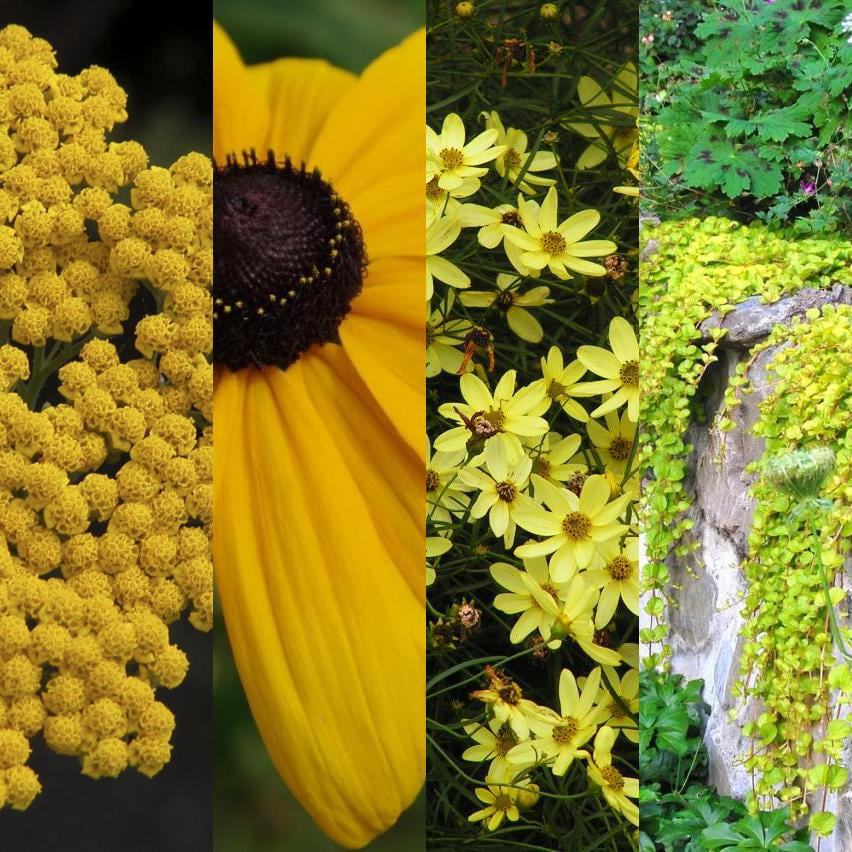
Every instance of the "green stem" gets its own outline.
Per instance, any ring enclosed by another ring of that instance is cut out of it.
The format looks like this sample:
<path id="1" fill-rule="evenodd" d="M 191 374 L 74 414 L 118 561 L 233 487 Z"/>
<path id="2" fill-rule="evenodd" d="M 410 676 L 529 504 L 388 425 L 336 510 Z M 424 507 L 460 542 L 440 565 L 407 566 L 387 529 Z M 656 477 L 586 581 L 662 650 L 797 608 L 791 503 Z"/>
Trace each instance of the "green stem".
<path id="1" fill-rule="evenodd" d="M 824 593 L 831 635 L 834 643 L 841 655 L 848 660 L 852 659 L 852 655 L 846 647 L 844 640 L 837 622 L 836 614 L 831 600 L 829 583 L 821 556 L 822 545 L 816 521 L 816 513 L 813 509 L 809 514 L 808 520 L 814 544 L 814 553 Z"/>

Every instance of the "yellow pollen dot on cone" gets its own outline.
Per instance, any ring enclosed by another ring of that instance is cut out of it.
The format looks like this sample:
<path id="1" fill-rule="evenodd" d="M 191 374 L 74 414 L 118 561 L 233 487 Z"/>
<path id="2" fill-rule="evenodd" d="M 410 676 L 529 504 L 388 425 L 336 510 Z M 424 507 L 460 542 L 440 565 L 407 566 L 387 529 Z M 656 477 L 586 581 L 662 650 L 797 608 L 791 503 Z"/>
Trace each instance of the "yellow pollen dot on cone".
<path id="1" fill-rule="evenodd" d="M 550 462 L 547 458 L 540 456 L 534 461 L 533 468 L 534 472 L 546 479 L 550 478 L 552 467 Z"/>
<path id="2" fill-rule="evenodd" d="M 515 168 L 520 166 L 521 162 L 521 156 L 516 150 L 510 149 L 505 155 L 506 161 L 510 168 Z"/>
<path id="3" fill-rule="evenodd" d="M 565 239 L 559 232 L 553 231 L 548 231 L 541 235 L 540 241 L 542 251 L 552 256 L 557 256 L 561 254 L 565 251 L 567 245 Z"/>
<path id="4" fill-rule="evenodd" d="M 623 385 L 638 387 L 640 375 L 638 362 L 634 360 L 622 363 L 619 372 L 619 377 Z"/>
<path id="5" fill-rule="evenodd" d="M 505 413 L 498 409 L 494 409 L 486 412 L 481 415 L 482 417 L 494 430 L 499 431 L 503 429 L 505 422 Z"/>
<path id="6" fill-rule="evenodd" d="M 624 780 L 622 774 L 614 767 L 610 766 L 602 769 L 601 773 L 608 787 L 617 790 L 621 790 L 624 786 Z"/>
<path id="7" fill-rule="evenodd" d="M 553 379 L 549 384 L 547 390 L 548 395 L 551 399 L 556 400 L 563 396 L 566 391 L 566 386 Z"/>
<path id="8" fill-rule="evenodd" d="M 591 520 L 587 515 L 581 512 L 573 512 L 566 514 L 562 522 L 562 531 L 567 538 L 572 541 L 579 541 L 584 539 L 588 536 L 591 526 Z"/>
<path id="9" fill-rule="evenodd" d="M 440 158 L 442 163 L 446 169 L 455 169 L 461 167 L 464 163 L 464 155 L 462 151 L 456 148 L 445 148 L 440 153 Z"/>

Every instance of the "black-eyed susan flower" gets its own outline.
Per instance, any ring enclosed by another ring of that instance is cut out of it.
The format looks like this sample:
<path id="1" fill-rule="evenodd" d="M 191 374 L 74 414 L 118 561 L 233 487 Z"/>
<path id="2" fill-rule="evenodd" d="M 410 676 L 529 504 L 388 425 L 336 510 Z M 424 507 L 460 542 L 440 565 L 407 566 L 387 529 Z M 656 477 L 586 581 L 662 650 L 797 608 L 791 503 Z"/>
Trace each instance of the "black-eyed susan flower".
<path id="1" fill-rule="evenodd" d="M 424 698 L 424 542 L 421 500 L 423 469 L 423 150 L 411 140 L 422 138 L 424 34 L 420 31 L 379 58 L 357 78 L 322 61 L 285 59 L 247 69 L 223 30 L 214 25 L 215 272 L 216 362 L 215 560 L 218 589 L 233 654 L 258 728 L 282 778 L 322 829 L 344 847 L 360 847 L 391 825 L 417 794 L 424 776 L 423 702 Z"/>

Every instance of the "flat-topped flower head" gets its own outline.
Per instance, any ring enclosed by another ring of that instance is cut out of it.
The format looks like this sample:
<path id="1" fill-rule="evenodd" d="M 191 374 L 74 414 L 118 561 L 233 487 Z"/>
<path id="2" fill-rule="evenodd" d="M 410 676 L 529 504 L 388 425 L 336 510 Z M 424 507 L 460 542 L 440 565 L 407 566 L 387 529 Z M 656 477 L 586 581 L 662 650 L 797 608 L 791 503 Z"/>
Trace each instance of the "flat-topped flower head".
<path id="1" fill-rule="evenodd" d="M 601 629 L 609 623 L 615 613 L 619 600 L 623 600 L 628 609 L 635 614 L 639 615 L 639 560 L 638 537 L 629 535 L 621 546 L 615 539 L 599 543 L 597 555 L 601 567 L 588 570 L 584 575 L 587 580 L 601 590 L 595 621 L 596 628 Z"/>
<path id="2" fill-rule="evenodd" d="M 251 152 L 240 158 L 231 156 L 214 173 L 214 289 L 215 318 L 214 361 L 236 371 L 245 367 L 275 366 L 286 370 L 308 347 L 338 340 L 338 328 L 361 289 L 367 261 L 361 230 L 345 201 L 339 197 L 317 169 L 308 170 L 305 165 L 277 159 L 271 149 L 263 160 Z"/>
<path id="3" fill-rule="evenodd" d="M 546 267 L 558 278 L 566 280 L 572 277 L 568 270 L 587 276 L 606 276 L 606 267 L 589 261 L 584 258 L 609 255 L 616 251 L 617 245 L 609 240 L 583 240 L 584 236 L 597 226 L 600 220 L 600 212 L 591 209 L 579 212 L 559 223 L 557 219 L 558 207 L 556 188 L 551 186 L 540 208 L 532 202 L 519 198 L 517 203 L 523 228 L 504 224 L 505 238 L 523 250 L 521 257 L 522 263 L 533 270 L 541 270 Z"/>
<path id="4" fill-rule="evenodd" d="M 601 347 L 584 345 L 578 348 L 576 357 L 593 373 L 604 378 L 600 381 L 582 383 L 576 388 L 577 396 L 613 394 L 591 412 L 591 417 L 597 417 L 617 409 L 626 403 L 629 420 L 635 423 L 639 420 L 640 397 L 640 382 L 639 347 L 634 328 L 622 317 L 615 317 L 610 322 L 609 333 L 610 351 Z"/>
<path id="5" fill-rule="evenodd" d="M 427 183 L 437 177 L 439 188 L 451 192 L 459 188 L 467 178 L 477 178 L 487 173 L 489 168 L 481 166 L 494 160 L 506 151 L 504 145 L 494 145 L 498 135 L 495 129 L 484 130 L 465 145 L 466 130 L 461 119 L 456 113 L 450 113 L 444 119 L 440 135 L 427 125 L 426 131 L 427 145 L 426 168 L 426 177 Z"/>
<path id="6" fill-rule="evenodd" d="M 580 386 L 579 380 L 586 374 L 586 367 L 578 360 L 574 360 L 565 366 L 562 351 L 556 346 L 551 346 L 546 357 L 541 358 L 542 379 L 532 383 L 537 386 L 541 383 L 547 397 L 561 407 L 566 414 L 575 419 L 584 422 L 588 420 L 588 412 L 573 397 L 582 395 L 575 392 L 575 388 Z"/>
<path id="7" fill-rule="evenodd" d="M 558 157 L 550 151 L 539 151 L 534 154 L 528 153 L 529 142 L 526 133 L 516 128 L 505 128 L 497 111 L 482 112 L 487 128 L 497 130 L 497 144 L 505 146 L 505 150 L 495 161 L 495 169 L 501 177 L 507 177 L 509 181 L 515 184 L 523 172 L 523 177 L 516 187 L 523 193 L 534 193 L 535 187 L 552 186 L 556 183 L 556 179 L 543 177 L 536 173 L 554 169 L 558 164 Z"/>
<path id="8" fill-rule="evenodd" d="M 563 776 L 576 758 L 587 758 L 590 754 L 580 748 L 594 736 L 601 717 L 601 709 L 596 703 L 601 680 L 601 670 L 597 666 L 589 675 L 581 693 L 573 673 L 568 669 L 563 669 L 559 681 L 559 694 L 560 710 L 558 714 L 546 708 L 530 720 L 530 730 L 536 735 L 534 739 L 520 743 L 511 750 L 507 756 L 508 762 L 525 764 L 542 760 L 550 763 L 554 775 Z"/>

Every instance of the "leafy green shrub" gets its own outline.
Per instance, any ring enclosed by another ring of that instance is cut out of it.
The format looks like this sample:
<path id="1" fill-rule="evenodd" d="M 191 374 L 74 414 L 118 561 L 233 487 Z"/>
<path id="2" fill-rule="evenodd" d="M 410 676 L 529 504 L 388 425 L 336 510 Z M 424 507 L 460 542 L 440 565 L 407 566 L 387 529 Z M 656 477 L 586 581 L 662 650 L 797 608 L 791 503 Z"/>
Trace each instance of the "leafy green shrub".
<path id="1" fill-rule="evenodd" d="M 643 71 L 659 51 L 679 45 L 685 48 L 678 59 L 663 66 L 670 77 L 657 81 L 656 95 L 644 98 L 650 129 L 644 140 L 648 198 L 655 209 L 685 207 L 687 214 L 702 209 L 715 214 L 726 208 L 735 218 L 758 218 L 771 223 L 792 223 L 800 234 L 850 230 L 852 223 L 852 155 L 849 147 L 848 100 L 852 87 L 852 49 L 840 26 L 847 7 L 843 0 L 723 0 L 705 12 L 693 32 L 699 43 L 695 49 L 683 38 L 668 44 L 665 29 L 651 44 L 643 32 Z"/>
<path id="2" fill-rule="evenodd" d="M 813 848 L 802 839 L 806 832 L 798 832 L 789 825 L 787 808 L 748 815 L 742 802 L 719 794 L 707 784 L 708 756 L 702 737 L 710 709 L 701 696 L 704 681 L 696 680 L 685 683 L 682 676 L 648 670 L 640 674 L 640 852 L 697 852 L 701 850 L 781 850 L 785 852 L 809 852 Z"/>

